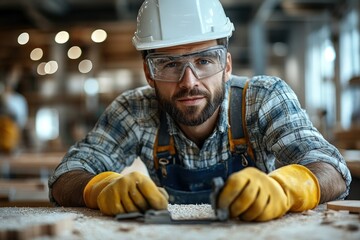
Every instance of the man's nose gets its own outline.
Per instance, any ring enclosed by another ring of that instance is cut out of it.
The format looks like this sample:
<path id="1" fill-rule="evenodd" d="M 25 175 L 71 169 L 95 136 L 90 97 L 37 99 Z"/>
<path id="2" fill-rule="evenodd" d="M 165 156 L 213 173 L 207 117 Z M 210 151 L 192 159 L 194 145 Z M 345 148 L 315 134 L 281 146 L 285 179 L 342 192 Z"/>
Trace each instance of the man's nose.
<path id="1" fill-rule="evenodd" d="M 181 88 L 185 88 L 192 89 L 193 87 L 198 85 L 198 81 L 199 81 L 196 76 L 194 71 L 195 71 L 192 67 L 188 66 L 187 66 L 184 71 L 184 73 L 182 77 L 181 76 L 180 85 Z"/>

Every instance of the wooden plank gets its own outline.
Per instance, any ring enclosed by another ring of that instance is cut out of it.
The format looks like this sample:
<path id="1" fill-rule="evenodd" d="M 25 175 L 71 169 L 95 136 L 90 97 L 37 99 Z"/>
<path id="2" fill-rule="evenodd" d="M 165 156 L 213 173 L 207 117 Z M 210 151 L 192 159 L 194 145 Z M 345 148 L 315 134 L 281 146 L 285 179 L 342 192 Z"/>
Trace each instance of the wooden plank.
<path id="1" fill-rule="evenodd" d="M 51 173 L 57 166 L 61 161 L 65 153 L 23 153 L 21 154 L 7 157 L 1 160 L 0 165 L 1 174 L 6 176 L 12 174 L 36 174 L 38 175 Z"/>
<path id="2" fill-rule="evenodd" d="M 48 191 L 47 183 L 39 179 L 0 179 L 0 207 L 8 207 L 12 206 L 23 207 L 47 206 L 51 206 L 48 196 L 49 192 Z"/>
<path id="3" fill-rule="evenodd" d="M 47 188 L 47 182 L 45 182 L 37 178 L 35 179 L 0 179 L 0 189 L 3 191 L 8 191 L 13 189 L 16 190 L 38 191 L 45 191 Z"/>
<path id="4" fill-rule="evenodd" d="M 343 200 L 339 201 L 332 201 L 327 203 L 327 208 L 333 210 L 344 210 L 349 211 L 355 213 L 360 213 L 360 200 Z"/>

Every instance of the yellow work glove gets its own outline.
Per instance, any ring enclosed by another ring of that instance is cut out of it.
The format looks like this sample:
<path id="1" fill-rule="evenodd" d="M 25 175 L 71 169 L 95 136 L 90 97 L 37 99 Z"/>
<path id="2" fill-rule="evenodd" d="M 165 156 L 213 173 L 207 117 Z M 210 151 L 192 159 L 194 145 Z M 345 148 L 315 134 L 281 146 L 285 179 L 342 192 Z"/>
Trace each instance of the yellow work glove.
<path id="1" fill-rule="evenodd" d="M 318 205 L 320 198 L 320 187 L 317 179 L 313 173 L 305 167 L 297 164 L 292 164 L 278 169 L 268 174 L 266 174 L 255 168 L 249 167 L 243 170 L 233 174 L 229 177 L 218 199 L 218 206 L 222 209 L 229 209 L 231 217 L 238 217 L 245 221 L 266 221 L 280 217 L 289 211 L 298 212 L 314 208 Z"/>
<path id="2" fill-rule="evenodd" d="M 133 172 L 123 175 L 113 172 L 104 172 L 97 175 L 89 181 L 84 190 L 83 195 L 84 200 L 87 207 L 96 209 L 99 208 L 102 213 L 106 215 L 114 215 L 129 212 L 143 212 L 149 209 L 154 209 L 158 210 L 167 209 L 168 201 L 168 197 L 166 193 L 156 186 L 154 182 L 147 176 L 138 172 Z"/>
<path id="3" fill-rule="evenodd" d="M 9 153 L 13 151 L 18 145 L 20 140 L 20 132 L 19 128 L 15 122 L 10 117 L 6 116 L 0 116 L 0 152 Z"/>

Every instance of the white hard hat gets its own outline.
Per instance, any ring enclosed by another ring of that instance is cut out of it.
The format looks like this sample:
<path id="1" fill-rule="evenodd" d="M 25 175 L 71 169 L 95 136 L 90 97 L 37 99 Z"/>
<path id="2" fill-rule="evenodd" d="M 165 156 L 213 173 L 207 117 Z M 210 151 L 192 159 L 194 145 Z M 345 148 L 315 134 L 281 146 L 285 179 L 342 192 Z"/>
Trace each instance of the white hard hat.
<path id="1" fill-rule="evenodd" d="M 191 43 L 223 38 L 231 36 L 234 29 L 234 25 L 226 15 L 222 6 L 219 0 L 145 0 L 138 13 L 137 22 L 137 28 L 132 41 L 137 50 L 147 50 L 167 47 Z"/>

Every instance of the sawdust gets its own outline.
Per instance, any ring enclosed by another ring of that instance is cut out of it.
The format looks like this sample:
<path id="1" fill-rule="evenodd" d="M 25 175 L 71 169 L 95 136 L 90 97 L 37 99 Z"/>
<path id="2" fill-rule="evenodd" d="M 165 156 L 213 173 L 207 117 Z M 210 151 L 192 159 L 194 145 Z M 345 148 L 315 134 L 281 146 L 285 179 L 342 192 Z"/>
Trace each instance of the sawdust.
<path id="1" fill-rule="evenodd" d="M 129 232 L 135 229 L 134 228 L 134 227 L 125 226 L 121 226 L 118 230 L 121 232 Z"/>
<path id="2" fill-rule="evenodd" d="M 0 208 L 0 223 L 1 221 L 0 229 L 19 228 L 25 227 L 29 225 L 42 224 L 52 224 L 64 219 L 73 219 L 77 216 L 72 213 L 50 212 L 49 213 L 39 212 L 34 212 L 34 210 L 30 208 L 20 208 L 14 207 L 16 208 Z"/>
<path id="3" fill-rule="evenodd" d="M 187 219 L 198 219 L 215 218 L 214 210 L 211 207 L 211 205 L 205 204 L 198 204 L 180 205 L 174 204 L 176 205 L 168 204 L 168 209 L 171 214 L 172 218 L 176 220 Z"/>
<path id="4" fill-rule="evenodd" d="M 279 219 L 263 223 L 251 223 L 234 220 L 224 223 L 214 223 L 207 225 L 161 225 L 140 223 L 135 221 L 117 221 L 112 217 L 102 215 L 100 211 L 83 208 L 0 208 L 0 225 L 3 226 L 3 222 L 15 215 L 22 215 L 30 221 L 44 216 L 48 221 L 51 215 L 58 216 L 75 215 L 73 222 L 73 229 L 65 235 L 41 237 L 42 240 L 51 239 L 71 239 L 75 240 L 90 239 L 115 239 L 125 239 L 129 240 L 136 239 L 162 239 L 166 240 L 199 239 L 215 240 L 250 239 L 275 239 L 279 240 L 286 239 L 343 239 L 356 240 L 360 239 L 360 222 L 359 215 L 343 212 L 329 211 L 320 205 L 317 209 L 299 213 L 290 213 Z M 169 205 L 169 209 L 174 219 L 209 218 L 213 217 L 214 213 L 210 205 Z"/>

